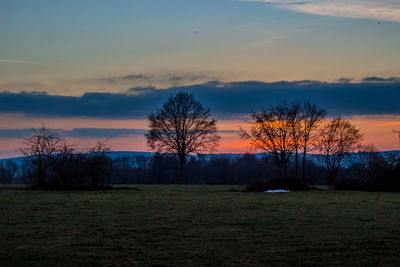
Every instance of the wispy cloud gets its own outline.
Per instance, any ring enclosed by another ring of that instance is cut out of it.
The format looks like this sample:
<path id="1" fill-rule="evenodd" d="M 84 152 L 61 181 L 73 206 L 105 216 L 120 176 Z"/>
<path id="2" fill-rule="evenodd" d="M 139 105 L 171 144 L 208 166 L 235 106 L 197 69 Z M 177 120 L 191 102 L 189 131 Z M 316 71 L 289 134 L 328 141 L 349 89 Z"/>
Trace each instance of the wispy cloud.
<path id="1" fill-rule="evenodd" d="M 14 60 L 10 59 L 6 59 L 0 58 L 0 62 L 7 63 L 25 64 L 37 64 L 35 63 L 26 61 Z"/>
<path id="2" fill-rule="evenodd" d="M 150 79 L 152 77 L 147 75 L 141 74 L 127 74 L 129 75 L 110 77 L 100 78 L 101 81 L 104 81 L 109 83 L 113 83 L 119 81 L 145 81 Z"/>
<path id="3" fill-rule="evenodd" d="M 319 15 L 352 18 L 366 19 L 383 20 L 400 22 L 400 1 L 396 0 L 241 0 L 248 2 L 262 2 L 275 4 L 283 8 L 299 12 Z"/>
<path id="4" fill-rule="evenodd" d="M 118 76 L 111 76 L 99 78 L 99 82 L 105 82 L 108 84 L 130 84 L 134 83 L 138 86 L 147 86 L 155 84 L 165 84 L 168 86 L 173 86 L 190 84 L 208 81 L 218 79 L 218 77 L 209 75 L 202 73 L 189 73 L 167 73 L 149 74 L 135 73 Z"/>

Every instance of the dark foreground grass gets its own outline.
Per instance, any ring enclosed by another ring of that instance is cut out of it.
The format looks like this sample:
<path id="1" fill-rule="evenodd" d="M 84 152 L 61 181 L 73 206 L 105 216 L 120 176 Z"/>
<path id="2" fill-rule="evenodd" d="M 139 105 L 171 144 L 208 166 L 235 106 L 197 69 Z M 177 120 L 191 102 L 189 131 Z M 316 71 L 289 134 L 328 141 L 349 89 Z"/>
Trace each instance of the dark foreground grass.
<path id="1" fill-rule="evenodd" d="M 135 190 L 121 190 L 97 192 L 46 192 L 28 191 L 6 188 L 0 189 L 0 266 L 16 265 L 25 266 L 130 265 L 148 266 L 157 265 L 213 265 L 217 266 L 272 265 L 398 265 L 400 261 L 400 194 L 326 191 L 301 192 L 282 194 L 231 192 L 228 186 L 134 186 Z"/>

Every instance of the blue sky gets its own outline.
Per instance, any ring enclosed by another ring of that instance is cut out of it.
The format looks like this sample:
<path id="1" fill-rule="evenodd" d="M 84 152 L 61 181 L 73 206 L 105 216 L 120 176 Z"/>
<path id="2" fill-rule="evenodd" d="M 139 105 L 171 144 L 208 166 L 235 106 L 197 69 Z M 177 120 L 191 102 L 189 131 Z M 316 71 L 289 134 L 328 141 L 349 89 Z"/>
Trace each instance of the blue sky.
<path id="1" fill-rule="evenodd" d="M 11 131 L 19 132 L 43 124 L 68 131 L 89 127 L 91 133 L 110 128 L 120 129 L 133 128 L 141 130 L 146 128 L 145 118 L 148 112 L 164 101 L 168 93 L 183 87 L 191 90 L 218 114 L 223 130 L 236 130 L 238 121 L 256 105 L 268 105 L 280 100 L 293 100 L 291 92 L 296 92 L 296 99 L 318 101 L 330 109 L 332 114 L 342 113 L 367 128 L 367 140 L 373 140 L 381 149 L 390 149 L 396 145 L 396 138 L 390 130 L 400 128 L 400 111 L 394 99 L 400 99 L 400 14 L 400 2 L 396 0 L 247 0 L 136 0 L 0 0 L 0 102 L 4 104 L 0 110 L 0 130 L 5 130 L 8 139 Z M 129 125 L 129 116 L 118 114 L 119 108 L 128 111 L 130 104 L 135 104 L 130 113 L 135 120 Z M 301 80 L 321 81 L 296 91 Z M 288 81 L 282 90 L 277 90 L 271 82 Z M 12 149 L 11 141 L 0 143 L 0 151 Z M 139 146 L 129 146 L 130 150 L 145 149 L 142 140 Z M 102 106 L 116 109 L 109 112 L 102 110 Z M 51 110 L 43 109 L 45 103 L 55 108 Z M 237 103 L 241 106 L 241 110 L 231 110 Z M 260 81 L 255 90 L 252 81 Z M 156 89 L 167 89 L 159 94 Z M 250 91 L 253 97 L 245 97 Z M 326 89 L 332 97 L 324 94 Z M 118 146 L 123 149 L 125 142 Z"/>
<path id="2" fill-rule="evenodd" d="M 400 6 L 392 1 L 362 1 L 371 5 L 357 6 L 360 10 L 350 7 L 342 17 L 333 4 L 342 4 L 349 1 L 308 1 L 309 5 L 293 4 L 292 0 L 270 1 L 206 0 L 198 1 L 176 0 L 135 1 L 119 0 L 56 1 L 0 0 L 0 71 L 5 75 L 0 84 L 0 90 L 33 90 L 40 89 L 64 94 L 77 95 L 87 91 L 101 91 L 126 89 L 127 85 L 106 86 L 93 80 L 104 76 L 129 74 L 134 73 L 163 76 L 178 73 L 195 73 L 225 81 L 244 80 L 260 80 L 265 81 L 309 79 L 331 81 L 343 77 L 360 79 L 367 76 L 389 77 L 399 75 L 400 53 L 398 47 L 400 43 L 400 18 L 396 17 L 396 11 L 400 14 Z M 322 15 L 317 6 L 331 4 L 332 14 Z M 151 85 L 165 87 L 170 85 L 160 77 L 157 82 L 153 81 Z M 374 2 L 386 8 L 376 14 L 372 11 Z M 138 83 L 129 86 L 142 85 Z"/>

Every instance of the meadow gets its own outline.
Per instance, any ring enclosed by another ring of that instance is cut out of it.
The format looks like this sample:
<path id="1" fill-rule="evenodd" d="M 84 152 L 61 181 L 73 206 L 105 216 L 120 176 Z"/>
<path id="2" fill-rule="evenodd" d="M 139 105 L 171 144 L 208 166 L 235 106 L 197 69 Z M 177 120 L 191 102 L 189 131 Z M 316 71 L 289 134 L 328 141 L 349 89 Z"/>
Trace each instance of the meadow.
<path id="1" fill-rule="evenodd" d="M 275 265 L 398 265 L 400 261 L 400 194 L 344 191 L 312 191 L 275 194 L 243 192 L 238 185 L 232 192 L 230 186 L 137 185 L 126 187 L 117 187 L 113 190 L 92 192 L 54 192 L 30 191 L 15 187 L 0 187 L 0 266 L 77 266 L 81 265 L 102 266 L 171 266 L 212 265 L 216 266 Z"/>

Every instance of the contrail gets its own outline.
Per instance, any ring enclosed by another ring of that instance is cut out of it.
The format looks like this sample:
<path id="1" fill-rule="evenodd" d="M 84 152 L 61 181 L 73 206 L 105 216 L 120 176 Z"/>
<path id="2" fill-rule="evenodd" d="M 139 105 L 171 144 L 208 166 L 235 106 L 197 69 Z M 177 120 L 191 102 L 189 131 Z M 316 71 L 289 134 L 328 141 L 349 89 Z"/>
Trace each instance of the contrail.
<path id="1" fill-rule="evenodd" d="M 35 63 L 26 61 L 12 60 L 8 59 L 4 59 L 0 58 L 0 62 L 10 63 L 23 64 L 37 64 Z"/>

